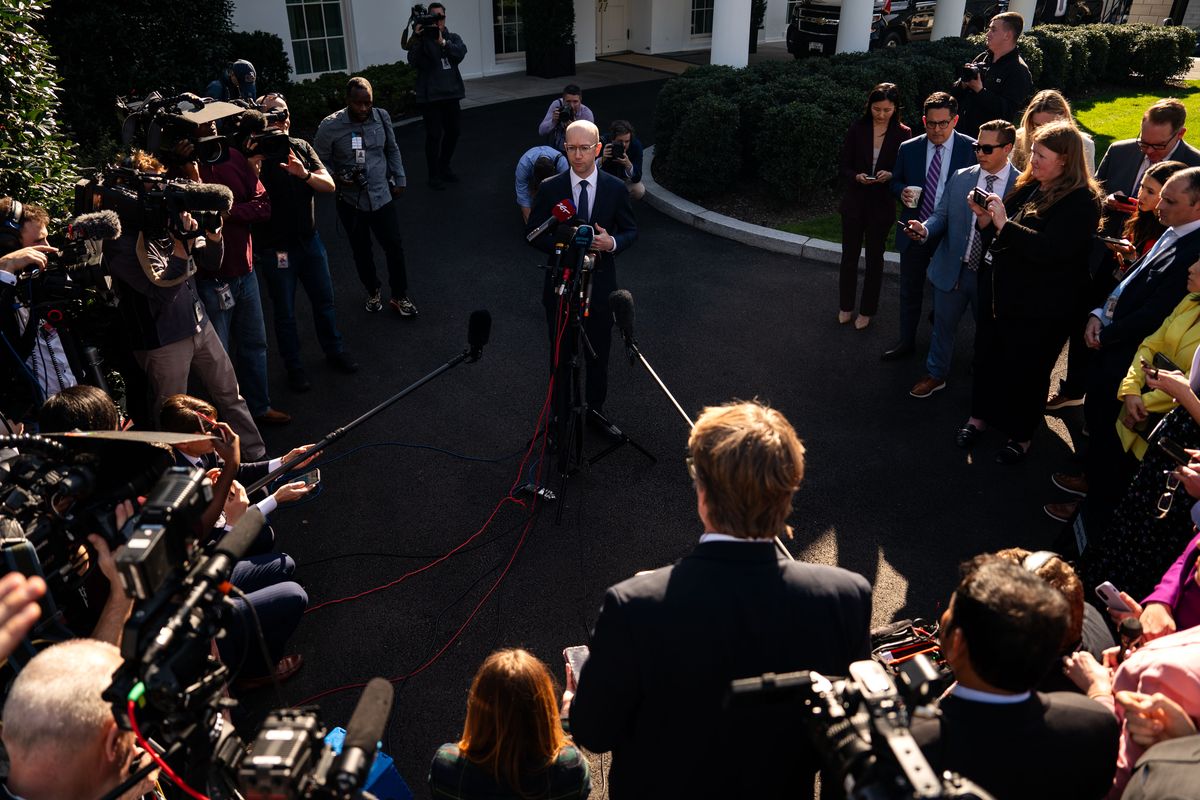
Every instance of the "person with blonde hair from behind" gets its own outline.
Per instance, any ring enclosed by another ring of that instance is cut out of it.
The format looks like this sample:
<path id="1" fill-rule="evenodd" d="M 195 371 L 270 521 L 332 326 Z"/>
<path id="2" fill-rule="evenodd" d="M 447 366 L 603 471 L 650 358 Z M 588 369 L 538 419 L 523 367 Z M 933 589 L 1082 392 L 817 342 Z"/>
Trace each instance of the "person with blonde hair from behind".
<path id="1" fill-rule="evenodd" d="M 495 800 L 499 798 L 520 798 L 548 800 L 584 800 L 591 791 L 589 765 L 563 732 L 553 682 L 544 663 L 523 649 L 504 649 L 493 652 L 484 662 L 474 678 L 468 697 L 466 720 L 460 741 L 440 746 L 431 765 L 429 780 L 432 797 L 450 800 Z"/>
<path id="2" fill-rule="evenodd" d="M 1016 133 L 1016 140 L 1010 159 L 1016 168 L 1023 171 L 1028 163 L 1033 135 L 1039 127 L 1050 122 L 1065 120 L 1076 124 L 1068 100 L 1056 89 L 1044 89 L 1035 94 L 1024 111 L 1019 128 Z M 1090 172 L 1094 174 L 1096 166 L 1094 139 L 1080 130 L 1086 161 Z"/>
<path id="3" fill-rule="evenodd" d="M 0 788 L 0 797 L 28 800 L 94 800 L 104 797 L 138 769 L 146 757 L 138 747 L 133 733 L 121 730 L 112 715 L 111 705 L 101 697 L 123 660 L 114 645 L 89 639 L 74 639 L 51 647 L 35 656 L 17 676 L 4 704 L 2 738 L 10 760 L 10 771 L 4 786 Z M 151 790 L 156 770 L 121 798 L 137 798 Z"/>

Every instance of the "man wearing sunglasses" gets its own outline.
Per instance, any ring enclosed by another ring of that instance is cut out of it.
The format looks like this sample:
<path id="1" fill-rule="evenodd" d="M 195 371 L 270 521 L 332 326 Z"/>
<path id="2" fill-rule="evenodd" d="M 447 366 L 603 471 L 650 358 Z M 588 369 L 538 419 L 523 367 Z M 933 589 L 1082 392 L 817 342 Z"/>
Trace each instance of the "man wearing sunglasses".
<path id="1" fill-rule="evenodd" d="M 437 26 L 429 31 L 418 25 L 414 28 L 414 37 L 406 59 L 417 71 L 415 94 L 422 111 L 426 130 L 425 151 L 430 189 L 441 190 L 446 182 L 455 183 L 459 180 L 450 165 L 460 131 L 460 101 L 465 95 L 465 87 L 458 67 L 467 54 L 467 48 L 460 36 L 446 29 L 446 9 L 441 3 L 430 3 L 429 13 L 437 18 Z"/>
<path id="2" fill-rule="evenodd" d="M 1156 102 L 1144 112 L 1138 138 L 1112 142 L 1097 169 L 1095 177 L 1107 194 L 1105 203 L 1108 210 L 1128 216 L 1134 208 L 1127 199 L 1135 197 L 1143 175 L 1150 166 L 1168 160 L 1178 161 L 1191 166 L 1200 166 L 1200 151 L 1183 141 L 1186 130 L 1186 108 L 1182 102 L 1173 98 L 1165 98 Z M 1124 195 L 1126 200 L 1122 201 L 1120 195 Z"/>
<path id="3" fill-rule="evenodd" d="M 940 239 L 930 265 L 928 275 L 934 293 L 934 326 L 926 367 L 926 373 L 910 392 L 911 397 L 926 398 L 945 387 L 953 353 L 958 322 L 969 307 L 974 316 L 978 315 L 978 271 L 984 257 L 982 241 L 976 226 L 977 216 L 987 212 L 971 199 L 975 189 L 988 196 L 1004 198 L 1019 174 L 1009 161 L 1015 138 L 1015 127 L 1005 120 L 994 120 L 982 124 L 974 151 L 979 164 L 952 174 L 932 216 L 923 222 L 914 219 L 905 232 L 913 241 L 921 242 L 929 238 Z"/>

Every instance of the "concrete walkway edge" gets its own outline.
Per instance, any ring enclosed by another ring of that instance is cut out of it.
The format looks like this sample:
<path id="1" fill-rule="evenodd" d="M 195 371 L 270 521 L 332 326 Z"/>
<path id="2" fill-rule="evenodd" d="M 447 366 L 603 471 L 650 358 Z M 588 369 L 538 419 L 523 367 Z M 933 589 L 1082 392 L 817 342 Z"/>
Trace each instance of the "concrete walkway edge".
<path id="1" fill-rule="evenodd" d="M 796 256 L 802 259 L 833 264 L 840 263 L 842 249 L 840 244 L 749 223 L 708 210 L 671 192 L 655 182 L 651 172 L 655 148 L 651 146 L 645 149 L 643 159 L 643 182 L 646 188 L 645 199 L 648 204 L 671 218 L 711 234 L 777 253 Z M 898 274 L 899 255 L 892 252 L 885 252 L 885 273 Z M 865 266 L 865 257 L 860 256 L 860 267 Z"/>

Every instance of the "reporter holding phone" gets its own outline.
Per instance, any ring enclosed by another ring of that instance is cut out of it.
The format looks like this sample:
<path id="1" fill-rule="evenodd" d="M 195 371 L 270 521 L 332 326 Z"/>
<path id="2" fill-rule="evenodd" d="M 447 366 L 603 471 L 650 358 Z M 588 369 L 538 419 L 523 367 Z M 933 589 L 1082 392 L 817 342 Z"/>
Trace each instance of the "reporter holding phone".
<path id="1" fill-rule="evenodd" d="M 1160 203 L 1162 189 L 1168 179 L 1177 172 L 1187 168 L 1182 162 L 1170 161 L 1157 163 L 1146 170 L 1135 197 L 1136 209 L 1122 227 L 1121 237 L 1130 244 L 1124 245 L 1104 240 L 1105 245 L 1113 254 L 1118 263 L 1117 274 L 1118 281 L 1135 260 L 1148 252 L 1167 229 L 1155 213 Z"/>
<path id="2" fill-rule="evenodd" d="M 845 324 L 852 320 L 857 283 L 859 258 L 865 239 L 866 255 L 866 270 L 855 328 L 863 330 L 877 311 L 881 288 L 886 237 L 896 221 L 896 206 L 889 187 L 900 144 L 912 137 L 911 129 L 900 122 L 901 112 L 899 91 L 893 83 L 880 83 L 869 92 L 863 115 L 850 126 L 841 150 L 840 173 L 846 187 L 839 208 L 842 224 L 842 251 L 839 287 L 839 323 Z"/>

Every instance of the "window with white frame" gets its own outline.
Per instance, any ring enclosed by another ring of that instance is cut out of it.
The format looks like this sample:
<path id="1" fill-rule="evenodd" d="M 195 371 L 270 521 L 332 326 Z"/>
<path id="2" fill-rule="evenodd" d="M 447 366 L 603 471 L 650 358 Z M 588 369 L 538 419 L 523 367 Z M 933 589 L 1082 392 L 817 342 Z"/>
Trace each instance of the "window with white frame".
<path id="1" fill-rule="evenodd" d="M 493 16 L 494 21 L 493 25 L 495 52 L 497 57 L 516 55 L 523 53 L 525 49 L 524 31 L 520 19 L 520 0 L 492 0 Z"/>
<path id="2" fill-rule="evenodd" d="M 285 0 L 292 43 L 293 67 L 297 74 L 312 74 L 333 71 L 343 71 L 347 69 L 347 56 L 341 0 Z"/>
<path id="3" fill-rule="evenodd" d="M 691 0 L 691 36 L 708 36 L 712 34 L 713 27 L 714 5 L 715 0 Z"/>

